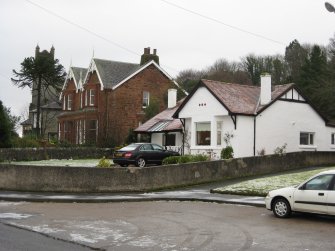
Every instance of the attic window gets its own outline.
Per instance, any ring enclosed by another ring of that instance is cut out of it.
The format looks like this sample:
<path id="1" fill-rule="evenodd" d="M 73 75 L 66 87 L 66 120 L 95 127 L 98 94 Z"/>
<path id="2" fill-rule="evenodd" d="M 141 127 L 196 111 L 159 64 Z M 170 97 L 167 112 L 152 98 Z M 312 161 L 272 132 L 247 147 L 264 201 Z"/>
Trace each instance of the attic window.
<path id="1" fill-rule="evenodd" d="M 149 106 L 150 94 L 149 92 L 145 91 L 143 91 L 143 96 L 142 107 L 145 108 Z"/>

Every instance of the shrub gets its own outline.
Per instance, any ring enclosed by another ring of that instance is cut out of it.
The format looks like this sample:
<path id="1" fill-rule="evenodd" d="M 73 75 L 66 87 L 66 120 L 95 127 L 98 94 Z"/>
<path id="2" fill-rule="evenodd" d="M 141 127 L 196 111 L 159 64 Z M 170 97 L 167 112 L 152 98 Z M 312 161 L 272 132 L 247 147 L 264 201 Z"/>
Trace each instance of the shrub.
<path id="1" fill-rule="evenodd" d="M 12 146 L 15 148 L 36 148 L 40 147 L 40 145 L 38 141 L 35 138 L 28 136 L 22 138 L 16 137 L 12 139 Z"/>
<path id="2" fill-rule="evenodd" d="M 230 159 L 234 157 L 234 152 L 232 147 L 230 146 L 228 146 L 224 148 L 221 151 L 221 159 Z"/>
<path id="3" fill-rule="evenodd" d="M 98 164 L 97 167 L 102 168 L 106 168 L 111 167 L 111 163 L 110 160 L 109 160 L 104 157 L 101 159 L 100 159 Z"/>
<path id="4" fill-rule="evenodd" d="M 277 154 L 282 155 L 286 153 L 286 150 L 287 144 L 286 142 L 283 146 L 275 148 L 274 150 L 274 154 Z"/>
<path id="5" fill-rule="evenodd" d="M 197 155 L 191 155 L 175 156 L 171 156 L 164 159 L 162 163 L 163 165 L 176 164 L 186 163 L 193 162 L 199 162 L 206 161 L 208 160 L 208 156 L 199 154 Z"/>

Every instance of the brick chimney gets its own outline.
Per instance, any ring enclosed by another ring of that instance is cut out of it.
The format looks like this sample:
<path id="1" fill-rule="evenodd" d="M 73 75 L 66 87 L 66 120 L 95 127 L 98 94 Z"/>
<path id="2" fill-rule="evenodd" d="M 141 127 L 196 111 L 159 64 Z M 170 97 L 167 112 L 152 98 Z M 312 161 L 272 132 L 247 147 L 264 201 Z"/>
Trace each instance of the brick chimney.
<path id="1" fill-rule="evenodd" d="M 155 49 L 153 50 L 153 54 L 151 54 L 150 49 L 150 47 L 146 47 L 148 48 L 144 48 L 144 52 L 142 56 L 141 57 L 140 65 L 143 65 L 153 60 L 159 65 L 159 58 L 157 54 L 157 49 Z"/>
<path id="2" fill-rule="evenodd" d="M 261 88 L 260 99 L 260 103 L 261 105 L 265 105 L 271 102 L 271 75 L 267 73 L 263 73 L 262 75 L 261 73 Z"/>

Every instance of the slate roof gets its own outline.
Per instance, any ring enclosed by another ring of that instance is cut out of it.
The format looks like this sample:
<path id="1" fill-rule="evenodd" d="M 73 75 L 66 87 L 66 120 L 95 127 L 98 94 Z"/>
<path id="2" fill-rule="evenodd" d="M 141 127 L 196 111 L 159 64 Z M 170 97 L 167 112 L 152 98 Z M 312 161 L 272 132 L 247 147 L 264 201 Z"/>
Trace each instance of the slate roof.
<path id="1" fill-rule="evenodd" d="M 62 107 L 60 103 L 58 102 L 49 102 L 51 103 L 47 103 L 47 104 L 40 107 L 43 109 L 62 109 Z"/>
<path id="2" fill-rule="evenodd" d="M 260 106 L 260 86 L 243 85 L 239 84 L 227 83 L 217 81 L 207 80 L 203 79 L 193 91 L 179 107 L 176 112 L 173 116 L 177 118 L 179 112 L 200 86 L 206 87 L 219 102 L 227 109 L 230 114 L 254 115 L 265 109 L 289 90 L 293 88 L 294 84 L 277 85 L 273 87 L 274 89 L 271 95 L 272 99 L 270 103 L 266 105 Z"/>
<path id="3" fill-rule="evenodd" d="M 76 83 L 80 84 L 80 80 L 83 81 L 86 75 L 88 69 L 87 68 L 75 67 L 71 67 L 71 68 L 73 72 Z"/>
<path id="4" fill-rule="evenodd" d="M 182 130 L 182 124 L 180 120 L 172 118 L 172 116 L 180 106 L 184 99 L 178 101 L 175 107 L 166 109 L 149 120 L 134 130 L 136 132 L 143 132 L 150 133 L 159 132 L 180 131 Z"/>
<path id="5" fill-rule="evenodd" d="M 33 123 L 31 119 L 29 117 L 28 119 L 24 121 L 21 123 L 19 124 L 22 125 L 32 125 Z"/>
<path id="6" fill-rule="evenodd" d="M 115 86 L 124 79 L 135 72 L 141 68 L 142 67 L 138 64 L 129 63 L 114 61 L 106 60 L 94 58 L 95 59 L 93 59 L 99 73 L 100 78 L 103 83 L 105 88 L 112 88 Z"/>
<path id="7" fill-rule="evenodd" d="M 202 80 L 202 82 L 218 99 L 231 113 L 238 114 L 244 114 L 253 115 L 261 110 L 266 106 L 259 106 L 260 94 L 260 86 L 243 85 L 239 84 L 225 83 L 217 81 L 207 80 Z M 271 100 L 273 101 L 280 97 L 287 91 L 293 87 L 293 84 L 287 84 L 285 85 L 275 85 L 271 95 Z"/>

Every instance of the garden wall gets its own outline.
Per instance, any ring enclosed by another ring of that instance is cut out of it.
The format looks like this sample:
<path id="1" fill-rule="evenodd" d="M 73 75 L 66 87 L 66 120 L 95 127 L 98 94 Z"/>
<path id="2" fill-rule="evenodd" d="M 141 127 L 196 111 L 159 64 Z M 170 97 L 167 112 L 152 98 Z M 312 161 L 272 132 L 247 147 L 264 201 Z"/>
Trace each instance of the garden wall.
<path id="1" fill-rule="evenodd" d="M 105 155 L 107 157 L 111 155 L 111 149 L 107 148 L 83 147 L 76 147 L 72 148 L 67 148 L 0 148 L 0 162 L 3 161 L 7 162 L 14 161 L 30 161 L 34 160 L 57 159 L 75 159 L 96 158 L 101 158 Z"/>
<path id="2" fill-rule="evenodd" d="M 192 163 L 178 165 L 156 166 L 141 168 L 130 167 L 128 168 L 94 168 L 72 167 L 58 167 L 24 166 L 5 164 L 0 165 L 0 189 L 5 190 L 30 191 L 78 192 L 124 192 L 145 191 L 210 182 L 233 178 L 273 173 L 300 168 L 315 166 L 330 165 L 335 165 L 335 152 L 299 152 L 297 153 L 290 153 L 283 155 L 274 155 L 244 158 L 206 162 Z"/>

